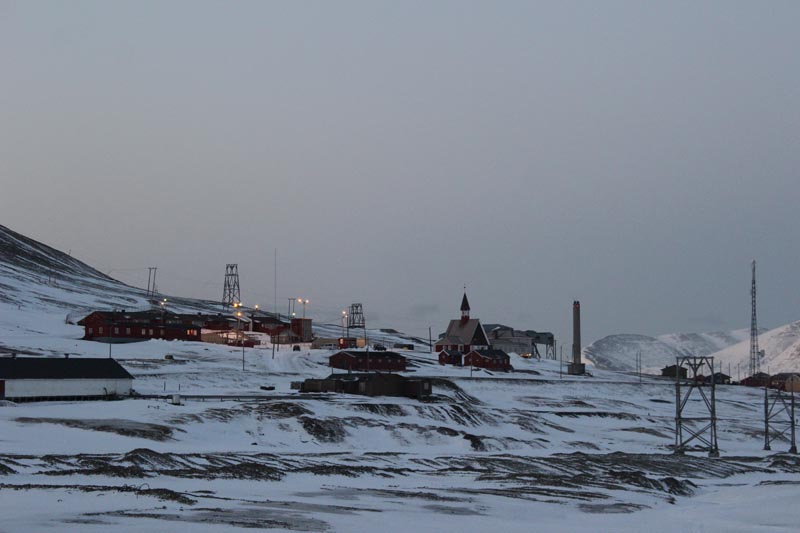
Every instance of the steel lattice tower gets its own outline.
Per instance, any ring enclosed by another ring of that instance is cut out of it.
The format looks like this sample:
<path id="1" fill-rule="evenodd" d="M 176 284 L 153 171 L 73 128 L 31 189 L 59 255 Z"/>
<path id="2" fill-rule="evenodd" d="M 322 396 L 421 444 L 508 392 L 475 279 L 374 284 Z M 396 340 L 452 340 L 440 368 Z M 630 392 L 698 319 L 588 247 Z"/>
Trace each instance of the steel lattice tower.
<path id="1" fill-rule="evenodd" d="M 355 329 L 360 328 L 365 329 L 365 320 L 363 312 L 363 308 L 361 303 L 354 303 L 350 305 L 350 310 L 348 316 L 348 329 Z"/>
<path id="2" fill-rule="evenodd" d="M 238 269 L 238 264 L 227 264 L 226 269 L 222 302 L 223 309 L 226 309 L 230 307 L 235 303 L 241 303 Z"/>
<path id="3" fill-rule="evenodd" d="M 756 261 L 753 259 L 752 264 L 751 302 L 751 319 L 750 342 L 750 355 L 749 370 L 751 377 L 757 373 L 760 372 L 760 356 L 758 342 L 757 313 L 756 306 Z"/>

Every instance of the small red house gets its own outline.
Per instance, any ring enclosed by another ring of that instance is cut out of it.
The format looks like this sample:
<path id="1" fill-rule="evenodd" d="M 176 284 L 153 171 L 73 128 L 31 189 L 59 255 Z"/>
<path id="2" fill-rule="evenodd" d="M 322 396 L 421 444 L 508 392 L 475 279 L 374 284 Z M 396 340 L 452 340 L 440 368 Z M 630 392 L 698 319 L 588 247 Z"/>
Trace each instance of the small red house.
<path id="1" fill-rule="evenodd" d="M 406 371 L 407 359 L 403 356 L 394 352 L 387 351 L 373 352 L 344 350 L 330 356 L 329 361 L 329 365 L 334 368 L 352 371 Z"/>
<path id="2" fill-rule="evenodd" d="M 438 358 L 441 365 L 446 365 L 448 364 L 458 366 L 463 366 L 463 355 L 460 351 L 456 350 L 442 350 L 439 354 Z"/>
<path id="3" fill-rule="evenodd" d="M 464 358 L 464 366 L 470 366 L 487 369 L 508 371 L 513 369 L 510 363 L 510 356 L 503 351 L 495 349 L 489 349 L 487 350 L 474 350 L 468 353 Z"/>
<path id="4" fill-rule="evenodd" d="M 767 373 L 759 372 L 755 374 L 747 377 L 741 380 L 740 384 L 744 386 L 755 387 L 766 387 L 770 385 L 770 377 Z"/>
<path id="5" fill-rule="evenodd" d="M 279 315 L 259 311 L 259 312 L 251 314 L 252 326 L 252 331 L 269 334 L 271 336 L 275 336 L 279 335 L 290 328 L 290 324 L 282 320 Z"/>

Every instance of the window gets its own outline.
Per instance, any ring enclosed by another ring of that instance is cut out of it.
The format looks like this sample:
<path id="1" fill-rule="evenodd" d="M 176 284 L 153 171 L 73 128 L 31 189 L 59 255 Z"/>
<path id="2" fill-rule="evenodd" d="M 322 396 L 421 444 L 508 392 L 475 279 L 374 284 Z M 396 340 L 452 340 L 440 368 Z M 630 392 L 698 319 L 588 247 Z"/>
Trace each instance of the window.
<path id="1" fill-rule="evenodd" d="M 131 328 L 127 327 L 129 328 L 126 328 L 126 335 L 130 335 L 131 333 Z"/>
<path id="2" fill-rule="evenodd" d="M 88 334 L 91 335 L 93 334 L 93 329 L 94 328 L 90 327 L 88 329 Z"/>
<path id="3" fill-rule="evenodd" d="M 99 327 L 98 329 L 98 333 L 101 334 L 103 334 L 103 327 Z"/>
<path id="4" fill-rule="evenodd" d="M 113 333 L 115 334 L 119 334 L 119 329 L 118 327 L 114 327 Z"/>
<path id="5" fill-rule="evenodd" d="M 149 335 L 152 336 L 153 336 L 153 329 L 151 329 L 153 328 L 149 329 Z"/>
<path id="6" fill-rule="evenodd" d="M 141 335 L 143 336 L 147 334 L 146 330 L 147 329 L 143 328 L 141 330 Z"/>

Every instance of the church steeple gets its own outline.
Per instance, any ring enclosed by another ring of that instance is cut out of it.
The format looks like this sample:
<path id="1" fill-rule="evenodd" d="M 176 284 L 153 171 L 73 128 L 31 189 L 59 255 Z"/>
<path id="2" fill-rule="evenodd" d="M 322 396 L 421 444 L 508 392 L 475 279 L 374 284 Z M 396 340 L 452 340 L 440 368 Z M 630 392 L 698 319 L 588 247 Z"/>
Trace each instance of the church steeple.
<path id="1" fill-rule="evenodd" d="M 466 322 L 470 317 L 470 307 L 466 293 L 464 292 L 461 305 L 461 321 Z"/>

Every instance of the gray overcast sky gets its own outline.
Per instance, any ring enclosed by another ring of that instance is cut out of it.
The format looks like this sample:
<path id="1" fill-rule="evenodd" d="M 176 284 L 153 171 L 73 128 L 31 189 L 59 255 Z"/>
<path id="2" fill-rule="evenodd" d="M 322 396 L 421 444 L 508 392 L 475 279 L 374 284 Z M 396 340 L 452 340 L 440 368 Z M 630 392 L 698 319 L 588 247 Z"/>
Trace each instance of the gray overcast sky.
<path id="1" fill-rule="evenodd" d="M 312 317 L 331 321 L 350 302 L 363 301 L 369 325 L 393 326 L 419 335 L 440 332 L 457 312 L 465 282 L 476 317 L 519 327 L 553 331 L 569 344 L 572 299 L 583 301 L 585 343 L 618 332 L 653 334 L 740 328 L 749 326 L 749 260 L 759 259 L 761 324 L 773 327 L 800 318 L 798 207 L 800 199 L 800 2 L 605 2 L 369 1 L 358 2 L 0 2 L 0 223 L 62 249 L 126 282 L 146 286 L 147 266 L 158 266 L 159 289 L 172 294 L 220 299 L 225 263 L 239 263 L 244 303 L 272 303 L 273 248 L 278 248 L 279 308 L 291 296 L 309 297 Z"/>

